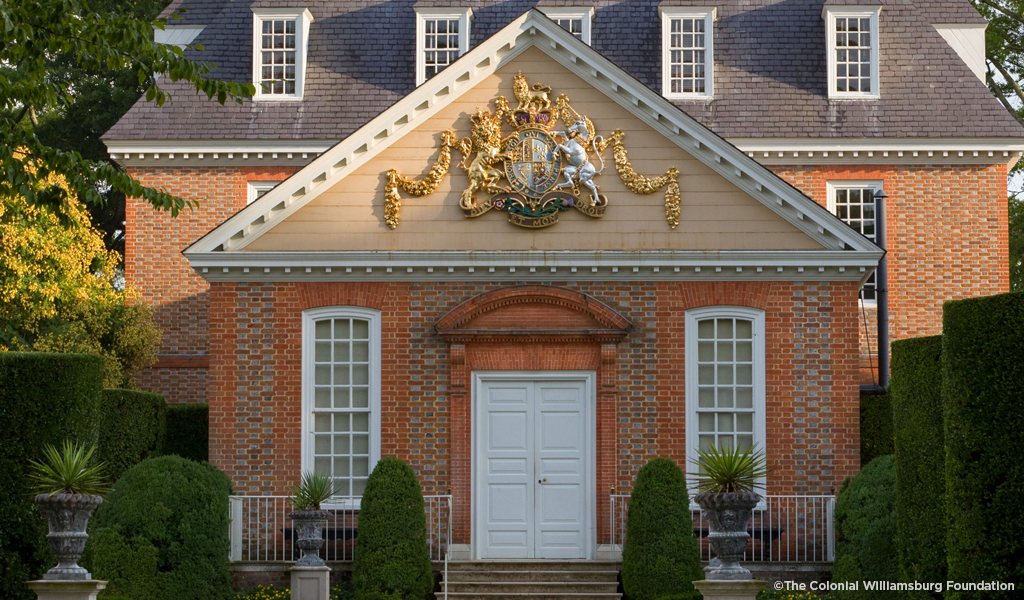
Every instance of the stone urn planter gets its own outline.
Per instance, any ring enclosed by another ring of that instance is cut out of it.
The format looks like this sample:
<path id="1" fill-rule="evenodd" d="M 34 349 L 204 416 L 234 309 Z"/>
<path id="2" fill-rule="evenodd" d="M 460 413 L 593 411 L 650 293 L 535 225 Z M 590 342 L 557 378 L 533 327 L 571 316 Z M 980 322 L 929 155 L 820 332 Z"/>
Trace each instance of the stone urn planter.
<path id="1" fill-rule="evenodd" d="M 696 496 L 695 501 L 703 510 L 709 522 L 709 543 L 721 565 L 710 569 L 707 573 L 706 579 L 710 581 L 732 581 L 751 580 L 753 575 L 739 564 L 750 537 L 746 529 L 753 510 L 761 499 L 758 494 L 751 492 L 737 493 L 703 493 Z"/>
<path id="2" fill-rule="evenodd" d="M 293 523 L 293 535 L 295 536 L 296 544 L 303 554 L 296 562 L 296 566 L 324 566 L 325 562 L 319 557 L 318 553 L 324 542 L 323 533 L 326 526 L 329 512 L 321 510 L 297 510 L 288 514 Z"/>
<path id="3" fill-rule="evenodd" d="M 83 552 L 88 536 L 86 529 L 91 514 L 102 501 L 102 497 L 97 495 L 63 493 L 49 494 L 36 495 L 34 500 L 47 519 L 49 531 L 46 537 L 51 550 L 58 559 L 58 565 L 44 573 L 43 580 L 88 580 L 92 577 L 88 571 L 77 564 Z"/>

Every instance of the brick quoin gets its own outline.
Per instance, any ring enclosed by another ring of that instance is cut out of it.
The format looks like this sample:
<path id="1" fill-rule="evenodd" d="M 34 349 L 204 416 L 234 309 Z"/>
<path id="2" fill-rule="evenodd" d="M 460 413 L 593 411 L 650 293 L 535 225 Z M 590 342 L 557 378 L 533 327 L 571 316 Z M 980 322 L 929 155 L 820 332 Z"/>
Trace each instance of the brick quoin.
<path id="1" fill-rule="evenodd" d="M 247 181 L 276 181 L 285 179 L 299 169 L 295 167 L 249 167 L 227 168 L 199 167 L 130 167 L 127 172 L 144 184 L 199 203 L 197 208 L 182 210 L 177 217 L 137 199 L 128 199 L 126 206 L 125 283 L 136 290 L 153 309 L 156 323 L 163 333 L 157 365 L 139 372 L 139 388 L 163 394 L 168 402 L 207 402 L 207 368 L 202 366 L 173 367 L 173 357 L 206 357 L 208 353 L 208 284 L 191 269 L 180 252 L 246 205 L 248 194 Z"/>
<path id="2" fill-rule="evenodd" d="M 654 456 L 666 456 L 685 464 L 685 407 L 684 314 L 687 309 L 712 305 L 751 306 L 766 313 L 767 446 L 771 470 L 769 494 L 828 494 L 859 469 L 858 303 L 856 282 L 554 282 L 550 285 L 595 299 L 630 323 L 625 338 L 616 344 L 575 339 L 563 342 L 556 339 L 450 343 L 439 336 L 434 326 L 446 315 L 486 293 L 512 286 L 500 283 L 215 283 L 210 286 L 209 340 L 210 461 L 231 476 L 237 494 L 284 494 L 299 476 L 301 444 L 301 310 L 338 303 L 376 308 L 382 311 L 382 454 L 399 456 L 416 470 L 425 494 L 455 494 L 456 542 L 469 542 L 471 497 L 470 458 L 471 397 L 465 383 L 473 370 L 586 370 L 598 372 L 598 542 L 607 544 L 607 492 L 628 493 L 639 468 Z M 564 306 L 526 303 L 487 313 L 485 322 L 501 327 L 523 326 L 514 319 L 521 307 L 533 319 L 544 319 L 545 306 L 566 330 L 575 328 L 594 315 L 567 317 Z"/>

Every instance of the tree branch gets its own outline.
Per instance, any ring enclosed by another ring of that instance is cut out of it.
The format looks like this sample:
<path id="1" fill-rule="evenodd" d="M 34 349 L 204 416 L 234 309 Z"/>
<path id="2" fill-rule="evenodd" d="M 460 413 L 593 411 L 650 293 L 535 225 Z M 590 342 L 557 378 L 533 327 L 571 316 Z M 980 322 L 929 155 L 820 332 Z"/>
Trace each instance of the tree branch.
<path id="1" fill-rule="evenodd" d="M 1009 11 L 989 0 L 979 0 L 977 1 L 988 6 L 998 11 L 1007 17 L 1011 19 L 1016 21 L 1024 26 L 1024 18 Z"/>
<path id="2" fill-rule="evenodd" d="M 1006 81 L 1012 88 L 1019 99 L 1024 103 L 1024 92 L 1013 78 L 1009 74 L 998 61 L 991 60 L 990 62 L 999 72 Z"/>

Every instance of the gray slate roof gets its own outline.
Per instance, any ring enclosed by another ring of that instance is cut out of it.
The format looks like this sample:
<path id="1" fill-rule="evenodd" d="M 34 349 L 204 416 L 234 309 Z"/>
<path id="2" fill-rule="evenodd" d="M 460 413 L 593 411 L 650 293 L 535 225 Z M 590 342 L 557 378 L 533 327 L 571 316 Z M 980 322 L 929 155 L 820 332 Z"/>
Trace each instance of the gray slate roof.
<path id="1" fill-rule="evenodd" d="M 839 101 L 827 99 L 824 21 L 821 15 L 824 0 L 663 0 L 662 5 L 718 6 L 718 19 L 715 25 L 715 100 L 675 104 L 724 138 L 835 138 L 1024 137 L 1024 132 L 929 23 L 976 22 L 979 15 L 966 0 L 882 0 L 881 33 L 880 101 Z M 192 57 L 218 64 L 217 77 L 243 82 L 250 81 L 252 58 L 252 7 L 308 7 L 315 19 L 310 32 L 305 98 L 302 102 L 251 102 L 221 106 L 176 83 L 164 86 L 175 98 L 163 107 L 140 100 L 103 138 L 109 140 L 341 140 L 415 88 L 415 17 L 413 0 L 177 0 L 168 8 L 191 7 L 179 24 L 200 23 L 209 25 L 195 41 L 205 46 L 205 52 L 190 52 Z M 661 91 L 660 21 L 657 0 L 597 0 L 592 32 L 593 48 L 653 89 Z M 537 3 L 525 0 L 495 2 L 468 0 L 474 11 L 471 44 L 477 45 Z M 465 6 L 465 0 L 420 0 L 418 4 Z M 582 4 L 555 0 L 543 0 L 543 5 Z"/>

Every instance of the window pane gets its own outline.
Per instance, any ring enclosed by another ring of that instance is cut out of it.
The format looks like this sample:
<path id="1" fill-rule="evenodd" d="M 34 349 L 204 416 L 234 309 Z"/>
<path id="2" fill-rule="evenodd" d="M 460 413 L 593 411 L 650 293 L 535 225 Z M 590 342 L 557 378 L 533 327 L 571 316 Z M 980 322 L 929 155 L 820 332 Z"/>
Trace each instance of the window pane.
<path id="1" fill-rule="evenodd" d="M 350 392 L 349 388 L 340 387 L 342 388 L 334 388 L 334 408 L 349 408 Z"/>
<path id="2" fill-rule="evenodd" d="M 705 19 L 701 17 L 695 18 L 678 18 L 670 20 L 670 32 L 667 51 L 669 67 L 668 86 L 673 92 L 698 92 L 706 89 L 705 74 L 705 54 L 707 39 L 705 33 Z"/>
<path id="3" fill-rule="evenodd" d="M 718 408 L 733 408 L 734 404 L 733 397 L 733 388 L 724 387 L 718 389 Z"/>
<path id="4" fill-rule="evenodd" d="M 316 408 L 329 408 L 331 405 L 331 388 L 327 387 L 317 387 L 314 394 L 315 398 L 314 404 Z"/>

